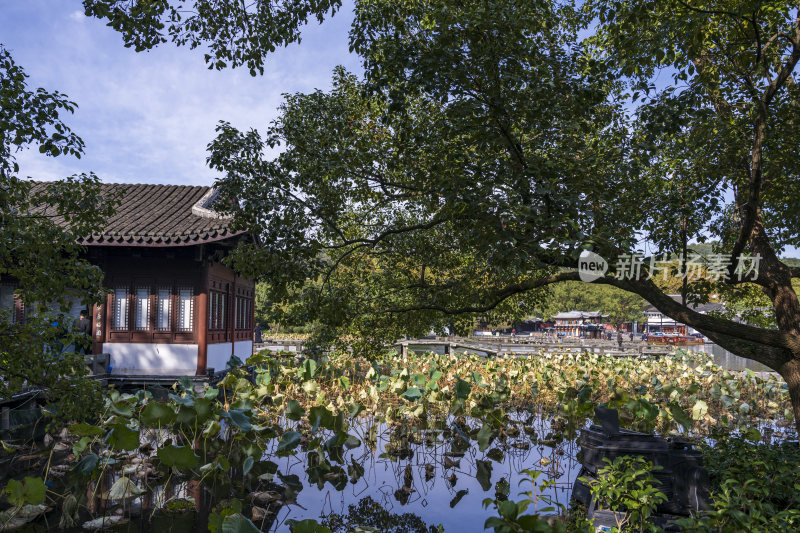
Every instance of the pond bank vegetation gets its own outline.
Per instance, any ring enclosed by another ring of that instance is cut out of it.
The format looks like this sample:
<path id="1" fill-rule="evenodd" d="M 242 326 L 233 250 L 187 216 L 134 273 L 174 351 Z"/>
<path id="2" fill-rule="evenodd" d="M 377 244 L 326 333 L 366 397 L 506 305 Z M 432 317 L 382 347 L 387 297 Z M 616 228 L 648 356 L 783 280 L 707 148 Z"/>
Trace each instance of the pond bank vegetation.
<path id="1" fill-rule="evenodd" d="M 619 410 L 622 427 L 690 439 L 703 450 L 712 482 L 713 510 L 690 523 L 692 529 L 723 531 L 749 524 L 776 531 L 770 523 L 796 524 L 800 510 L 796 494 L 798 454 L 789 402 L 785 384 L 776 379 L 723 370 L 704 354 L 684 353 L 657 359 L 627 359 L 587 354 L 544 354 L 528 358 L 489 359 L 473 355 L 409 354 L 406 359 L 393 352 L 371 362 L 340 353 L 322 358 L 301 360 L 263 351 L 213 385 L 196 388 L 188 379 L 169 390 L 109 391 L 101 417 L 72 424 L 35 446 L 4 442 L 7 508 L 0 513 L 0 528 L 9 529 L 29 523 L 71 529 L 159 530 L 166 523 L 213 531 L 425 531 L 475 529 L 476 522 L 496 531 L 579 531 L 587 525 L 568 500 L 580 467 L 576 439 L 599 405 Z M 645 524 L 645 511 L 636 516 Z"/>

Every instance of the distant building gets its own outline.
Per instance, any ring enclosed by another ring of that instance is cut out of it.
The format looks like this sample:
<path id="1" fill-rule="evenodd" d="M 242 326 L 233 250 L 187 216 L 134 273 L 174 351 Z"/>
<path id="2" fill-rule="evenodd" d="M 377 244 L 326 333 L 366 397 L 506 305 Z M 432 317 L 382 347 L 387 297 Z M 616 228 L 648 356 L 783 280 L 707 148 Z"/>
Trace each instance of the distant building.
<path id="1" fill-rule="evenodd" d="M 604 329 L 603 320 L 608 315 L 604 315 L 599 311 L 579 311 L 573 310 L 568 312 L 563 312 L 553 316 L 554 324 L 554 328 L 558 336 L 568 336 L 590 338 L 601 338 Z"/>
<path id="2" fill-rule="evenodd" d="M 665 315 L 653 306 L 644 309 L 645 323 L 645 332 L 649 334 L 659 333 L 664 334 L 690 335 L 698 331 Z M 701 314 L 707 314 L 711 312 L 724 310 L 724 304 L 719 302 L 712 302 L 701 304 L 693 304 L 687 303 L 687 307 Z M 677 302 L 681 303 L 682 297 L 678 294 L 671 294 L 670 297 Z"/>

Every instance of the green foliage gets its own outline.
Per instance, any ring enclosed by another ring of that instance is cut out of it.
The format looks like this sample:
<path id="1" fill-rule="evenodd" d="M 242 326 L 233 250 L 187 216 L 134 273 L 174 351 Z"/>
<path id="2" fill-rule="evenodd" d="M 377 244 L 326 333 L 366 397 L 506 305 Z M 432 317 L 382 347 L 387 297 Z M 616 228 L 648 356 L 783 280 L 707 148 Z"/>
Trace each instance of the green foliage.
<path id="1" fill-rule="evenodd" d="M 222 533 L 257 533 L 262 531 L 257 527 L 248 519 L 239 513 L 238 513 L 225 517 L 222 524 Z M 320 531 L 319 533 L 324 533 Z"/>
<path id="2" fill-rule="evenodd" d="M 159 448 L 157 454 L 158 458 L 167 466 L 176 468 L 180 470 L 186 470 L 194 468 L 198 465 L 199 459 L 189 446 L 178 446 L 168 445 Z"/>
<path id="3" fill-rule="evenodd" d="M 290 451 L 297 447 L 299 445 L 302 435 L 298 432 L 293 431 L 289 431 L 284 433 L 278 446 L 276 450 L 277 452 Z"/>
<path id="4" fill-rule="evenodd" d="M 615 529 L 618 533 L 629 531 L 648 531 L 655 532 L 659 530 L 649 519 L 655 511 L 656 507 L 667 500 L 667 496 L 656 487 L 658 483 L 652 472 L 662 469 L 641 456 L 633 455 L 616 457 L 613 461 L 604 457 L 604 461 L 609 465 L 597 471 L 597 478 L 581 478 L 589 486 L 594 500 L 598 509 L 606 509 L 614 512 L 617 525 Z"/>
<path id="5" fill-rule="evenodd" d="M 495 495 L 485 503 L 498 511 L 486 524 L 499 531 L 562 531 L 566 526 L 552 515 L 566 511 L 548 499 L 564 452 L 597 404 L 619 408 L 622 426 L 668 433 L 682 430 L 676 411 L 688 420 L 683 431 L 705 436 L 714 425 L 740 429 L 751 441 L 769 433 L 763 422 L 785 426 L 786 391 L 774 380 L 723 371 L 706 359 L 681 354 L 656 360 L 622 359 L 591 354 L 553 354 L 530 358 L 489 359 L 472 355 L 409 354 L 405 359 L 391 352 L 371 363 L 344 352 L 321 358 L 312 365 L 261 354 L 253 367 L 233 369 L 216 387 L 197 391 L 189 380 L 177 384 L 165 400 L 157 403 L 148 393 L 124 394 L 110 390 L 97 425 L 77 424 L 70 427 L 75 453 L 61 488 L 48 492 L 42 505 L 59 504 L 65 524 L 75 519 L 89 488 L 99 492 L 101 479 L 114 479 L 111 489 L 100 494 L 112 507 L 102 511 L 114 513 L 133 497 L 171 479 L 196 482 L 208 490 L 216 505 L 209 517 L 210 531 L 252 531 L 246 507 L 263 489 L 270 501 L 292 502 L 307 485 L 341 491 L 362 479 L 366 473 L 362 449 L 378 453 L 378 442 L 383 441 L 381 459 L 392 462 L 411 460 L 398 483 L 410 490 L 419 481 L 454 467 L 460 455 L 475 453 L 472 475 L 484 491 Z M 796 457 L 787 453 L 786 468 L 775 468 L 779 453 L 745 448 L 725 461 L 709 462 L 713 477 L 744 474 L 765 477 L 765 486 L 772 487 L 771 505 L 794 506 L 796 475 L 788 466 Z M 392 515 L 373 503 L 361 502 L 352 517 L 332 517 L 320 525 L 338 533 L 353 531 L 430 531 L 430 527 L 413 515 Z M 547 472 L 526 471 L 531 487 L 520 501 L 507 501 L 513 488 L 505 476 L 498 480 L 497 472 L 515 450 L 529 450 L 533 445 L 552 452 L 538 462 Z M 637 465 L 635 469 L 606 476 L 617 484 L 608 499 L 638 496 L 640 506 L 656 501 Z M 13 505 L 36 505 L 42 479 L 9 482 L 7 490 Z M 441 470 L 431 464 L 414 464 L 418 448 L 446 450 Z M 289 474 L 275 457 L 289 457 L 301 470 Z M 450 506 L 462 505 L 468 491 L 457 490 Z M 720 497 L 721 512 L 728 518 L 735 511 Z M 765 458 L 763 465 L 742 460 L 747 454 Z M 533 427 L 539 416 L 548 426 L 544 433 Z M 646 511 L 626 502 L 627 509 L 646 517 Z M 261 483 L 279 483 L 282 489 L 266 488 Z M 174 513 L 186 503 L 166 505 Z M 753 517 L 765 515 L 769 507 L 762 507 Z M 413 401 L 406 398 L 408 390 L 415 389 Z M 752 404 L 745 413 L 738 402 Z M 310 521 L 299 527 L 317 527 Z"/>
<path id="6" fill-rule="evenodd" d="M 217 505 L 209 515 L 208 530 L 212 533 L 255 533 L 261 531 L 251 521 L 241 514 L 242 508 L 242 504 L 240 500 L 226 500 Z"/>
<path id="7" fill-rule="evenodd" d="M 302 285 L 298 288 L 294 288 L 282 297 L 275 300 L 276 296 L 273 292 L 272 287 L 269 283 L 257 280 L 255 294 L 255 320 L 261 323 L 263 329 L 273 328 L 276 332 L 284 335 L 288 333 L 309 334 L 314 331 L 314 325 L 306 322 L 310 319 L 305 313 L 303 300 L 306 293 L 306 287 Z"/>
<path id="8" fill-rule="evenodd" d="M 25 477 L 22 482 L 14 479 L 9 480 L 4 490 L 9 503 L 17 507 L 21 507 L 26 504 L 39 505 L 45 502 L 46 488 L 44 481 L 40 478 Z"/>
<path id="9" fill-rule="evenodd" d="M 578 15 L 567 7 L 535 2 L 509 2 L 486 9 L 478 5 L 442 2 L 408 3 L 374 1 L 357 4 L 351 46 L 366 59 L 367 73 L 363 80 L 337 69 L 330 92 L 288 96 L 281 117 L 264 133 L 239 131 L 222 122 L 209 159 L 211 166 L 231 175 L 220 183 L 223 194 L 248 199 L 236 222 L 263 236 L 263 247 L 243 247 L 231 262 L 248 274 L 269 279 L 269 302 L 293 302 L 306 323 L 319 323 L 316 340 L 336 343 L 341 333 L 353 336 L 348 341 L 358 354 L 377 350 L 385 339 L 464 327 L 476 317 L 519 319 L 531 314 L 541 298 L 531 282 L 552 270 L 552 258 L 571 265 L 590 228 L 581 228 L 582 208 L 592 200 L 614 206 L 602 160 L 616 151 L 622 130 L 607 96 L 613 88 L 596 63 L 585 61 L 581 53 L 571 48 Z M 283 144 L 287 148 L 276 160 L 262 160 L 263 147 Z M 557 234 L 564 237 L 556 247 L 543 244 Z M 562 72 L 582 72 L 585 76 L 562 76 Z M 469 80 L 483 80 L 476 89 Z"/>
<path id="10" fill-rule="evenodd" d="M 92 425 L 83 423 L 73 424 L 68 428 L 71 433 L 80 437 L 92 437 L 100 435 L 104 433 L 103 429 L 97 426 Z"/>
<path id="11" fill-rule="evenodd" d="M 749 435 L 737 437 L 720 433 L 713 447 L 706 444 L 701 447 L 711 483 L 712 509 L 703 515 L 681 520 L 680 523 L 685 530 L 702 532 L 721 531 L 748 531 L 781 532 L 797 529 L 800 525 L 800 473 L 796 467 L 800 458 L 800 449 L 795 442 L 767 443 L 759 442 L 761 436 L 756 432 Z"/>
<path id="12" fill-rule="evenodd" d="M 76 237 L 98 232 L 116 205 L 116 198 L 101 198 L 98 178 L 93 175 L 72 176 L 63 180 L 36 185 L 18 177 L 19 167 L 14 154 L 19 150 L 38 146 L 39 151 L 53 157 L 64 154 L 80 157 L 84 144 L 61 119 L 62 114 L 74 112 L 76 105 L 60 93 L 28 88 L 25 71 L 16 64 L 9 52 L 0 45 L 0 211 L 2 218 L 0 235 L 0 278 L 16 284 L 15 295 L 23 304 L 26 313 L 22 316 L 4 302 L 0 312 L 0 397 L 7 398 L 22 391 L 23 386 L 44 388 L 56 404 L 49 410 L 64 420 L 88 417 L 100 407 L 97 384 L 85 377 L 86 371 L 82 356 L 78 356 L 68 347 L 89 341 L 74 333 L 72 319 L 63 315 L 74 301 L 87 306 L 102 297 L 102 272 L 81 257 L 82 248 L 76 241 Z"/>
<path id="13" fill-rule="evenodd" d="M 795 64 L 786 61 L 787 43 L 770 36 L 793 33 L 792 6 L 787 3 L 764 6 L 758 2 L 741 2 L 722 7 L 710 2 L 676 4 L 672 2 L 630 3 L 600 0 L 587 3 L 587 9 L 601 21 L 594 41 L 597 51 L 613 62 L 619 73 L 631 77 L 630 90 L 644 99 L 639 111 L 642 149 L 649 150 L 651 167 L 644 170 L 662 175 L 673 173 L 674 179 L 657 181 L 649 208 L 662 208 L 653 215 L 653 222 L 664 225 L 659 232 L 661 242 L 671 250 L 677 250 L 681 214 L 688 214 L 690 236 L 706 223 L 704 215 L 720 213 L 719 220 L 732 216 L 732 212 L 721 209 L 723 184 L 727 183 L 749 189 L 753 174 L 733 172 L 726 164 L 735 160 L 750 160 L 759 148 L 754 146 L 753 123 L 761 100 L 768 109 L 764 126 L 771 131 L 770 148 L 764 152 L 764 173 L 782 176 L 764 189 L 765 222 L 775 224 L 774 243 L 779 250 L 792 232 L 781 229 L 791 224 L 795 215 L 773 203 L 795 197 L 785 186 L 797 169 L 787 156 L 786 143 L 798 133 L 782 119 L 795 111 L 797 86 L 779 81 L 770 90 L 770 84 L 786 64 L 791 72 Z M 736 223 L 729 219 L 711 225 L 729 249 L 736 236 Z M 651 85 L 654 77 L 663 73 L 660 91 Z"/>
<path id="14" fill-rule="evenodd" d="M 289 399 L 287 403 L 286 415 L 287 419 L 292 420 L 300 420 L 305 414 L 305 412 L 300 404 L 297 400 L 293 399 Z"/>
<path id="15" fill-rule="evenodd" d="M 550 297 L 539 288 L 553 281 L 575 278 L 562 270 L 574 266 L 581 249 L 593 249 L 613 261 L 621 254 L 639 251 L 642 236 L 651 255 L 673 259 L 685 242 L 715 240 L 714 254 L 731 253 L 735 243 L 754 242 L 735 233 L 742 220 L 725 193 L 733 187 L 738 208 L 755 197 L 777 250 L 797 242 L 796 222 L 783 206 L 797 204 L 796 191 L 787 187 L 797 169 L 791 148 L 797 132 L 776 116 L 793 116 L 796 86 L 785 81 L 796 65 L 783 35 L 792 34 L 790 7 L 717 10 L 685 5 L 675 17 L 672 2 L 638 3 L 599 0 L 582 4 L 508 1 L 485 6 L 441 1 L 406 3 L 384 0 L 357 2 L 350 47 L 364 59 L 364 77 L 336 70 L 331 91 L 288 95 L 280 116 L 266 132 L 241 131 L 221 122 L 209 159 L 211 166 L 229 175 L 219 184 L 230 200 L 246 198 L 235 220 L 262 236 L 263 246 L 243 246 L 231 260 L 237 268 L 270 281 L 263 299 L 298 323 L 315 324 L 314 343 L 335 345 L 344 333 L 356 353 L 374 355 L 383 341 L 435 331 L 461 331 L 477 316 L 492 322 L 575 307 L 602 308 L 618 323 L 638 319 L 644 303 L 641 297 L 595 286 L 556 287 Z M 731 298 L 730 313 L 763 328 L 776 324 L 769 316 L 758 318 L 767 298 L 752 286 L 733 288 L 706 281 L 689 286 L 694 299 Z M 711 54 L 733 34 L 748 53 Z M 770 133 L 754 146 L 751 132 L 754 115 Z M 656 288 L 648 284 L 621 284 L 640 295 Z M 264 159 L 265 147 L 286 146 L 277 158 Z M 675 271 L 659 286 L 675 293 Z M 648 46 L 640 46 L 642 23 L 648 28 Z M 751 157 L 750 174 L 734 170 Z M 739 346 L 750 355 L 763 353 L 755 346 Z M 661 70 L 664 88 L 652 83 Z M 772 35 L 768 49 L 760 50 L 766 35 Z M 757 109 L 758 93 L 769 110 Z M 731 75 L 740 69 L 753 79 Z"/>
<path id="16" fill-rule="evenodd" d="M 524 532 L 537 533 L 558 533 L 566 530 L 564 523 L 558 520 L 548 520 L 541 515 L 551 515 L 558 508 L 564 512 L 564 507 L 543 494 L 548 488 L 554 486 L 554 480 L 545 480 L 541 483 L 537 483 L 538 478 L 542 475 L 541 471 L 526 469 L 521 472 L 527 474 L 528 478 L 521 481 L 531 483 L 531 489 L 522 493 L 526 498 L 517 502 L 510 500 L 499 500 L 488 498 L 483 501 L 483 506 L 495 505 L 499 516 L 489 518 L 485 521 L 484 529 L 493 528 L 494 533 L 520 533 Z M 532 504 L 534 508 L 534 514 L 523 514 Z M 547 507 L 539 508 L 540 503 L 544 503 Z"/>
<path id="17" fill-rule="evenodd" d="M 106 440 L 111 447 L 116 450 L 134 450 L 139 447 L 139 432 L 131 429 L 121 423 L 111 426 L 111 429 L 107 435 Z"/>
<path id="18" fill-rule="evenodd" d="M 95 472 L 100 458 L 95 453 L 89 453 L 81 458 L 72 469 L 71 473 L 75 479 L 80 479 L 87 478 Z"/>
<path id="19" fill-rule="evenodd" d="M 167 425 L 171 423 L 175 420 L 176 416 L 175 412 L 167 406 L 158 402 L 152 402 L 147 405 L 141 414 L 141 420 L 146 424 L 152 426 Z"/>
<path id="20" fill-rule="evenodd" d="M 430 533 L 434 531 L 442 532 L 441 525 L 438 529 L 424 523 L 420 517 L 412 513 L 391 513 L 369 495 L 359 500 L 357 504 L 348 505 L 347 512 L 342 514 L 333 513 L 325 518 L 321 523 L 335 533 L 365 533 L 370 532 L 393 533 Z"/>
<path id="21" fill-rule="evenodd" d="M 290 525 L 292 533 L 331 533 L 330 529 L 320 524 L 316 520 L 310 519 L 306 519 L 301 521 L 291 521 L 289 525 Z"/>
<path id="22" fill-rule="evenodd" d="M 132 47 L 137 51 L 149 50 L 169 39 L 177 45 L 193 48 L 203 45 L 208 46 L 204 57 L 209 69 L 245 66 L 252 76 L 263 72 L 265 54 L 300 40 L 300 28 L 313 18 L 320 22 L 327 16 L 332 16 L 342 5 L 341 0 L 303 0 L 287 4 L 268 2 L 246 3 L 226 3 L 224 8 L 206 0 L 195 0 L 189 5 L 181 1 L 129 2 L 122 0 L 83 0 L 86 15 L 106 20 L 108 25 L 121 33 L 126 47 Z"/>
<path id="23" fill-rule="evenodd" d="M 654 257 L 678 252 L 687 242 L 716 239 L 720 254 L 761 253 L 768 276 L 759 281 L 773 297 L 777 318 L 749 316 L 754 303 L 764 303 L 751 288 L 730 292 L 748 322 L 764 328 L 779 324 L 791 332 L 797 323 L 796 300 L 787 269 L 773 256 L 798 243 L 800 193 L 796 187 L 798 86 L 794 81 L 800 38 L 792 3 L 591 0 L 587 2 L 537 2 L 509 0 L 488 4 L 447 1 L 359 0 L 350 34 L 350 49 L 363 59 L 363 77 L 336 70 L 331 91 L 288 95 L 277 120 L 264 133 L 239 131 L 224 121 L 210 147 L 209 165 L 227 175 L 220 183 L 225 198 L 238 207 L 235 224 L 259 235 L 261 244 L 243 245 L 229 261 L 240 271 L 270 283 L 260 300 L 295 324 L 314 325 L 314 342 L 320 346 L 346 342 L 357 354 L 377 356 L 386 340 L 436 331 L 461 331 L 477 316 L 493 321 L 521 319 L 542 306 L 541 285 L 576 277 L 562 269 L 574 267 L 580 250 L 591 249 L 611 259 L 643 248 Z M 299 39 L 299 27 L 313 16 L 320 20 L 340 7 L 338 0 L 281 3 L 146 2 L 83 0 L 87 14 L 105 20 L 136 50 L 147 50 L 169 39 L 178 45 L 207 48 L 208 68 L 247 66 L 252 74 L 262 70 L 265 55 Z M 777 369 L 798 354 L 786 337 L 688 316 L 737 350 Z M 695 283 L 690 291 L 701 300 L 723 293 L 722 282 Z M 660 295 L 650 283 L 621 283 L 605 280 L 656 301 Z M 620 300 L 614 321 L 627 321 L 641 303 Z"/>
<path id="24" fill-rule="evenodd" d="M 22 67 L 18 65 L 5 47 L 0 46 L 0 130 L 3 134 L 0 138 L 0 174 L 5 179 L 19 172 L 19 167 L 15 160 L 14 154 L 19 148 L 35 145 L 39 145 L 39 151 L 53 157 L 63 154 L 69 154 L 78 157 L 83 153 L 84 143 L 59 117 L 60 112 L 73 113 L 77 105 L 59 92 L 49 92 L 44 89 L 29 90 L 26 80 L 27 76 Z"/>

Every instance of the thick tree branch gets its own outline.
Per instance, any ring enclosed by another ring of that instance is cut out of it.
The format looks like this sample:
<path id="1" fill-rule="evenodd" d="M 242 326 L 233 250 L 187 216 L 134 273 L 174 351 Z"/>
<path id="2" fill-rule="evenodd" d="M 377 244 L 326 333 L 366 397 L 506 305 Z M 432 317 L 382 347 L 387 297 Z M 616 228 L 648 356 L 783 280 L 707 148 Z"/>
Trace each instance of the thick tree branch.
<path id="1" fill-rule="evenodd" d="M 494 309 L 504 301 L 510 297 L 519 294 L 554 283 L 561 281 L 575 281 L 579 280 L 578 273 L 574 272 L 563 272 L 549 276 L 536 280 L 531 280 L 507 286 L 492 293 L 488 299 L 489 303 L 482 305 L 477 305 L 458 307 L 448 307 L 436 304 L 423 304 L 410 306 L 399 308 L 393 308 L 386 310 L 386 313 L 395 314 L 427 310 L 440 312 L 449 315 L 454 315 L 470 313 L 478 313 L 490 311 Z"/>
<path id="2" fill-rule="evenodd" d="M 664 293 L 650 280 L 622 280 L 612 277 L 604 277 L 594 282 L 608 284 L 638 294 L 649 302 L 661 312 L 677 321 L 688 325 L 706 334 L 715 333 L 777 348 L 785 348 L 796 345 L 800 348 L 800 340 L 794 336 L 780 331 L 763 329 L 700 313 L 680 304 Z"/>
<path id="3" fill-rule="evenodd" d="M 667 316 L 675 320 L 688 325 L 714 339 L 719 339 L 727 345 L 731 345 L 735 341 L 740 346 L 749 345 L 746 353 L 754 359 L 777 370 L 791 355 L 790 350 L 800 347 L 800 338 L 781 331 L 763 329 L 700 313 L 677 302 L 663 292 L 650 280 L 621 280 L 614 277 L 603 277 L 594 282 L 609 285 L 637 294 L 642 297 Z M 451 307 L 431 303 L 388 309 L 386 313 L 404 313 L 418 311 L 436 311 L 449 315 L 486 312 L 494 309 L 508 298 L 531 290 L 562 281 L 576 281 L 580 278 L 575 270 L 555 274 L 542 278 L 510 285 L 495 291 L 490 295 L 486 304 Z"/>

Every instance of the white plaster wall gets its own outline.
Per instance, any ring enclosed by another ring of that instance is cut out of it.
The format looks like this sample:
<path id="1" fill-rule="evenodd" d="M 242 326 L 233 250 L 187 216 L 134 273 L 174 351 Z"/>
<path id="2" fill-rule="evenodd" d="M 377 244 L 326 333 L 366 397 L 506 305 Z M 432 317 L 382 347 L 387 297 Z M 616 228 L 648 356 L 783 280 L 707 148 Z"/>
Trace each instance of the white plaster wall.
<path id="1" fill-rule="evenodd" d="M 221 371 L 226 369 L 227 364 L 231 357 L 231 343 L 218 343 L 216 344 L 209 344 L 207 348 L 207 368 L 212 368 L 217 372 Z M 253 341 L 239 341 L 234 343 L 233 349 L 236 356 L 240 358 L 243 362 L 252 355 Z"/>
<path id="2" fill-rule="evenodd" d="M 218 343 L 216 344 L 209 344 L 207 347 L 207 357 L 206 368 L 209 369 L 213 368 L 217 372 L 222 371 L 226 369 L 226 365 L 231 356 L 231 343 Z"/>
<path id="3" fill-rule="evenodd" d="M 235 342 L 234 352 L 236 356 L 240 358 L 243 362 L 252 355 L 253 351 L 253 342 L 248 340 L 249 341 L 241 341 Z"/>
<path id="4" fill-rule="evenodd" d="M 197 367 L 198 349 L 197 344 L 168 344 L 146 343 L 103 343 L 103 353 L 109 353 L 111 357 L 112 374 L 142 374 L 194 375 Z"/>

